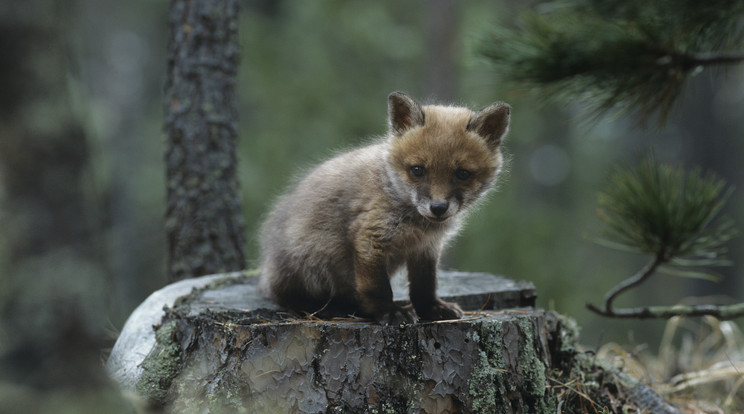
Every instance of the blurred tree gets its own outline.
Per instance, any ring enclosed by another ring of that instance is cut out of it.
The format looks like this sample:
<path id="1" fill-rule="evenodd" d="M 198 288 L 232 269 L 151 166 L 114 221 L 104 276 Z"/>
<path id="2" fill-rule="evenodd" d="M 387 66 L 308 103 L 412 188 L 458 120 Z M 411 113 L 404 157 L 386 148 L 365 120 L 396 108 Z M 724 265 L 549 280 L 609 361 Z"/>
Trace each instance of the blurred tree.
<path id="1" fill-rule="evenodd" d="M 109 287 L 112 296 L 108 316 L 114 326 L 120 325 L 135 305 L 166 282 L 165 261 L 166 246 L 164 229 L 166 193 L 163 159 L 165 140 L 158 138 L 163 136 L 163 85 L 166 62 L 168 2 L 97 0 L 74 0 L 70 25 L 65 34 L 71 43 L 70 55 L 74 70 L 68 78 L 73 99 L 73 109 L 82 122 L 90 148 L 91 174 L 90 181 L 95 191 L 105 202 L 100 209 L 103 219 L 102 248 L 106 257 L 107 274 L 112 283 Z"/>
<path id="2" fill-rule="evenodd" d="M 426 84 L 422 87 L 438 100 L 442 102 L 450 102 L 455 98 L 457 87 L 457 67 L 458 57 L 456 56 L 459 27 L 458 27 L 462 4 L 455 0 L 434 0 L 429 2 L 427 9 L 426 30 L 427 34 L 426 39 L 427 60 L 426 65 Z"/>
<path id="3" fill-rule="evenodd" d="M 238 26 L 238 1 L 173 0 L 170 7 L 167 80 L 165 84 L 167 197 L 166 228 L 168 238 L 168 274 L 171 281 L 213 273 L 242 270 L 246 267 L 245 250 L 245 225 L 241 210 L 237 173 L 237 122 L 236 77 L 239 59 Z"/>
<path id="4" fill-rule="evenodd" d="M 100 361 L 100 350 L 103 344 L 107 292 L 95 202 L 90 196 L 88 143 L 79 120 L 72 111 L 68 80 L 68 46 L 65 35 L 71 2 L 46 0 L 31 2 L 13 0 L 0 5 L 0 89 L 4 90 L 0 104 L 0 180 L 3 236 L 0 285 L 0 397 L 3 412 L 118 412 L 117 391 L 108 386 Z"/>

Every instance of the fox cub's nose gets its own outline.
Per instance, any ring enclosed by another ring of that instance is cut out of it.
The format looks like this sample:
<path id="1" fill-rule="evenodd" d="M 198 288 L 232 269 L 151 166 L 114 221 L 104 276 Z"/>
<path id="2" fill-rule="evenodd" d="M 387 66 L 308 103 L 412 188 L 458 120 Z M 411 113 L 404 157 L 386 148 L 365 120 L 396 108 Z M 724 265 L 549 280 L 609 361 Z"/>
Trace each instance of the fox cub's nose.
<path id="1" fill-rule="evenodd" d="M 441 216 L 448 210 L 449 204 L 446 200 L 442 202 L 432 202 L 430 205 L 430 210 L 434 215 L 438 217 Z"/>

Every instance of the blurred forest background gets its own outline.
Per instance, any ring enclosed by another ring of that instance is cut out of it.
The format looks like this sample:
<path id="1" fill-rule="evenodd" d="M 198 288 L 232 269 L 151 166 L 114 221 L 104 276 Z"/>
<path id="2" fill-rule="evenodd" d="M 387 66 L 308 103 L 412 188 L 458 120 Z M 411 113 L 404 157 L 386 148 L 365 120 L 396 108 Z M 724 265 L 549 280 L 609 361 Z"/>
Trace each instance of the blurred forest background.
<path id="1" fill-rule="evenodd" d="M 693 78 L 665 128 L 637 126 L 635 118 L 592 118 L 580 103 L 547 104 L 506 84 L 481 52 L 494 29 L 512 24 L 521 11 L 535 2 L 478 0 L 460 1 L 267 0 L 242 2 L 240 29 L 242 52 L 238 93 L 240 105 L 239 156 L 243 204 L 248 231 L 250 267 L 257 266 L 256 230 L 274 198 L 291 182 L 291 178 L 336 152 L 386 133 L 386 97 L 391 91 L 402 90 L 426 102 L 452 102 L 479 108 L 501 99 L 512 104 L 512 128 L 505 144 L 511 160 L 497 192 L 470 218 L 464 231 L 452 244 L 442 265 L 450 269 L 490 272 L 533 282 L 538 290 L 538 305 L 574 317 L 582 328 L 582 342 L 591 348 L 613 340 L 625 344 L 657 343 L 664 321 L 609 321 L 585 310 L 585 302 L 599 302 L 609 288 L 635 272 L 647 259 L 603 248 L 593 242 L 602 227 L 593 210 L 613 164 L 629 165 L 652 146 L 659 161 L 711 170 L 732 184 L 744 189 L 741 156 L 744 152 L 744 70 L 733 66 L 725 74 L 704 72 Z M 68 312 L 80 312 L 92 331 L 106 326 L 115 332 L 141 300 L 166 283 L 164 218 L 165 196 L 162 89 L 165 70 L 168 2 L 162 1 L 75 0 L 71 1 L 28 0 L 0 4 L 0 79 L 2 83 L 0 113 L 0 306 L 7 313 L 0 331 L 0 353 L 10 348 L 9 332 L 17 328 L 32 329 L 55 323 Z M 720 284 L 661 275 L 620 301 L 624 305 L 672 304 L 687 296 L 726 295 L 740 301 L 744 298 L 742 240 L 736 239 L 729 247 L 734 266 L 720 270 L 724 277 Z M 744 193 L 738 189 L 728 203 L 727 214 L 744 224 Z M 36 313 L 33 309 L 55 309 L 54 297 L 72 297 L 79 308 Z M 20 66 L 5 63 L 21 58 L 24 65 Z"/>

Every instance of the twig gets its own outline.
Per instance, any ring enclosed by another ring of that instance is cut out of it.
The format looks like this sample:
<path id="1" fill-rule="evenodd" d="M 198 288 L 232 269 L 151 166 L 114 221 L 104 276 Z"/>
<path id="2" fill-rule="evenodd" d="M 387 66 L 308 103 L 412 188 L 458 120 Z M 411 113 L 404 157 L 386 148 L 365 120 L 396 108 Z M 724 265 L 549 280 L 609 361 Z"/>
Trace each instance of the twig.
<path id="1" fill-rule="evenodd" d="M 718 54 L 714 53 L 706 54 L 700 53 L 702 54 L 685 54 L 681 55 L 684 59 L 686 64 L 695 66 L 714 65 L 738 64 L 744 62 L 744 55 L 740 53 L 722 53 Z"/>
<path id="2" fill-rule="evenodd" d="M 704 316 L 713 316 L 720 320 L 728 320 L 738 318 L 744 316 L 744 302 L 730 305 L 706 305 L 686 306 L 682 305 L 668 306 L 659 306 L 602 310 L 592 304 L 587 304 L 587 308 L 603 316 L 618 318 L 624 318 L 647 319 L 651 318 L 662 319 L 668 319 L 677 316 L 689 317 Z"/>
<path id="3" fill-rule="evenodd" d="M 744 302 L 730 305 L 697 305 L 689 306 L 683 305 L 642 307 L 613 309 L 613 302 L 620 294 L 643 283 L 655 272 L 658 267 L 668 261 L 667 255 L 663 251 L 655 255 L 653 259 L 633 276 L 623 281 L 607 293 L 604 300 L 604 310 L 590 303 L 585 304 L 588 309 L 600 315 L 614 318 L 637 319 L 667 319 L 677 316 L 689 317 L 704 316 L 713 316 L 720 320 L 726 320 L 738 318 L 744 316 Z"/>
<path id="4" fill-rule="evenodd" d="M 623 281 L 606 294 L 604 301 L 604 311 L 599 310 L 597 307 L 591 304 L 587 304 L 587 307 L 592 310 L 601 314 L 613 314 L 612 303 L 620 294 L 634 287 L 639 285 L 648 279 L 655 271 L 658 267 L 666 261 L 665 256 L 662 252 L 655 256 L 651 261 L 633 276 Z"/>

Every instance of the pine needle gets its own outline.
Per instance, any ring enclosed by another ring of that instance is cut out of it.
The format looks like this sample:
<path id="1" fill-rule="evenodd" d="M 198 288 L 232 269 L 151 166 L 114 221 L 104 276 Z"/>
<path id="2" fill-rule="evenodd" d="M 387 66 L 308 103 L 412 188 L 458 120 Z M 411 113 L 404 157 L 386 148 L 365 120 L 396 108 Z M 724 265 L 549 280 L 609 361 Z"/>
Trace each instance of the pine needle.
<path id="1" fill-rule="evenodd" d="M 636 166 L 626 169 L 617 169 L 612 176 L 607 190 L 600 194 L 598 216 L 607 226 L 604 235 L 606 246 L 635 251 L 660 257 L 665 272 L 687 277 L 717 278 L 715 274 L 704 267 L 729 265 L 725 244 L 737 234 L 732 219 L 720 215 L 723 206 L 732 193 L 732 188 L 727 188 L 724 181 L 711 173 L 703 174 L 698 168 L 687 172 L 682 168 L 659 164 L 651 152 Z"/>

